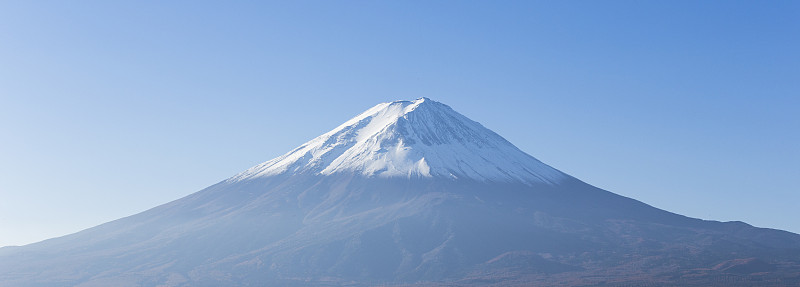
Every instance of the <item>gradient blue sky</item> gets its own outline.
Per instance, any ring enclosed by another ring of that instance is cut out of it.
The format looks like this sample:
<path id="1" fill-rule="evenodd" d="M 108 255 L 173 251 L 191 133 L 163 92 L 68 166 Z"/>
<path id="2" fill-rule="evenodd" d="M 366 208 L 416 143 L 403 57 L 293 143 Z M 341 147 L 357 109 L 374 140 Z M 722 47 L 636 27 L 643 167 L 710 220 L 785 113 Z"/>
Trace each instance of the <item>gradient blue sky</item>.
<path id="1" fill-rule="evenodd" d="M 741 220 L 757 226 L 800 232 L 800 19 L 800 1 L 329 1 L 1 1 L 0 6 L 0 246 L 25 244 L 78 231 L 177 199 L 286 152 L 380 102 L 425 97 L 439 101 L 494 130 L 536 158 L 591 184 L 679 214 L 713 220 Z"/>

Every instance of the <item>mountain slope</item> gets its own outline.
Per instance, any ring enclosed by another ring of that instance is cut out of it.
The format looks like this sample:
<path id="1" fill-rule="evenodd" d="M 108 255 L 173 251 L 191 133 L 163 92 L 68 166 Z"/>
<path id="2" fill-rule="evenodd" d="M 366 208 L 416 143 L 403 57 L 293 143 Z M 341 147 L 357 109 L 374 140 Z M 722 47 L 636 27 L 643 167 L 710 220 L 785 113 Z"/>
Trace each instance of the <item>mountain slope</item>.
<path id="1" fill-rule="evenodd" d="M 295 150 L 186 197 L 140 213 L 73 234 L 21 247 L 0 249 L 0 286 L 184 286 L 311 285 L 352 286 L 366 285 L 525 286 L 530 284 L 549 286 L 608 285 L 697 286 L 721 285 L 732 286 L 796 286 L 800 281 L 800 236 L 788 232 L 757 228 L 738 222 L 723 223 L 683 217 L 591 186 L 554 169 L 525 154 L 498 135 L 437 102 L 423 99 L 381 104 Z"/>

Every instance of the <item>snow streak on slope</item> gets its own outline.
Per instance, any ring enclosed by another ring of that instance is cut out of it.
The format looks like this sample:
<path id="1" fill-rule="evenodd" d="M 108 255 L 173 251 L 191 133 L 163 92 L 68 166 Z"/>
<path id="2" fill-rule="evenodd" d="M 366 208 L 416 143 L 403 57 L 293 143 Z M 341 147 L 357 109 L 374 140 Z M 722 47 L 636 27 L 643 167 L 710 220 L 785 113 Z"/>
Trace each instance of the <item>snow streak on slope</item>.
<path id="1" fill-rule="evenodd" d="M 466 178 L 481 181 L 518 182 L 529 184 L 555 184 L 568 176 L 552 168 L 523 152 L 494 132 L 456 112 L 446 105 L 424 98 L 413 101 L 398 101 L 380 104 L 366 111 L 336 128 L 308 142 L 284 155 L 254 167 L 230 179 L 236 181 L 257 177 L 285 174 L 309 174 L 326 175 L 338 173 L 349 173 L 372 177 L 421 177 Z"/>

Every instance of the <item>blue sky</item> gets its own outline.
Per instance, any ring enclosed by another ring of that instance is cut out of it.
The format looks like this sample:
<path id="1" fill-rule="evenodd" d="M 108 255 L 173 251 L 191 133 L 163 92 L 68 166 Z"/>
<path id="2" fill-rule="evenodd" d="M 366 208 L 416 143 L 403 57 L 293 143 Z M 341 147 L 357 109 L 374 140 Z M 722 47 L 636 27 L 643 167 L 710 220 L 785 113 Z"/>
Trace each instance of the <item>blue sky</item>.
<path id="1" fill-rule="evenodd" d="M 249 167 L 282 154 L 380 102 L 425 97 L 440 101 L 495 131 L 538 159 L 589 183 L 670 211 L 703 219 L 744 221 L 754 225 L 800 232 L 800 84 L 800 2 L 794 1 L 253 1 L 1 1 L 0 6 L 0 246 L 25 244 L 69 233 L 132 214 L 195 192 Z"/>

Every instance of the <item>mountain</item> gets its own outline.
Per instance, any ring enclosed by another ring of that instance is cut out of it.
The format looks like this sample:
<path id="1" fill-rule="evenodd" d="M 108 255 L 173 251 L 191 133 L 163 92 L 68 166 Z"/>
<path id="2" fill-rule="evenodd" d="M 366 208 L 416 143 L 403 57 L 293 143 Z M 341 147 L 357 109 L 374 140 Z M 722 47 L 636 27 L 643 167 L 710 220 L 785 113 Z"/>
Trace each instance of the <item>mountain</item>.
<path id="1" fill-rule="evenodd" d="M 800 234 L 754 227 L 744 223 L 707 221 L 678 215 L 597 188 L 554 169 L 523 152 L 497 134 L 440 103 L 424 98 L 380 104 L 284 155 L 254 167 L 196 193 L 146 211 L 70 235 L 20 247 L 0 248 L 0 286 L 501 286 L 800 286 Z"/>
<path id="2" fill-rule="evenodd" d="M 317 175 L 356 174 L 366 177 L 393 178 L 421 178 L 468 179 L 483 182 L 489 181 L 534 184 L 540 183 L 555 184 L 569 176 L 544 164 L 520 150 L 500 136 L 490 130 L 454 111 L 449 106 L 424 98 L 413 101 L 400 101 L 380 104 L 351 119 L 333 130 L 310 141 L 282 156 L 252 168 L 236 176 L 232 180 L 237 181 L 284 174 L 308 174 Z"/>

